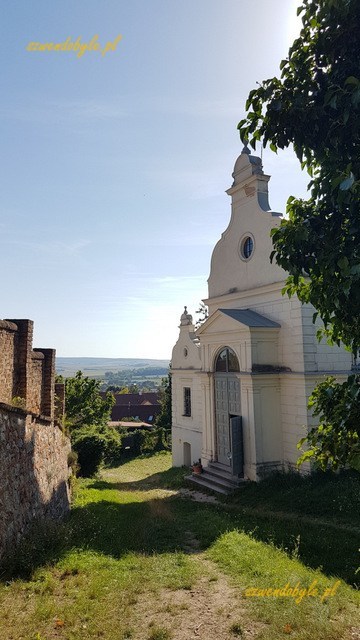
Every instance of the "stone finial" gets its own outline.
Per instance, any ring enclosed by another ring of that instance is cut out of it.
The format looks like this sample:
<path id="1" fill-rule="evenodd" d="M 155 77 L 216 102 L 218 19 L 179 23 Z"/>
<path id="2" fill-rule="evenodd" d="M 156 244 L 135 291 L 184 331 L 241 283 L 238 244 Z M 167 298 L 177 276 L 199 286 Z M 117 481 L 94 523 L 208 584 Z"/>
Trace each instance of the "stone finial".
<path id="1" fill-rule="evenodd" d="M 244 146 L 240 155 L 236 160 L 232 176 L 234 180 L 232 186 L 233 187 L 246 182 L 251 179 L 255 175 L 262 176 L 264 175 L 261 157 L 253 156 L 248 146 L 248 142 L 244 140 Z"/>
<path id="2" fill-rule="evenodd" d="M 184 326 L 191 325 L 193 324 L 193 320 L 192 315 L 187 312 L 187 306 L 184 306 L 184 311 L 180 319 L 180 326 Z"/>

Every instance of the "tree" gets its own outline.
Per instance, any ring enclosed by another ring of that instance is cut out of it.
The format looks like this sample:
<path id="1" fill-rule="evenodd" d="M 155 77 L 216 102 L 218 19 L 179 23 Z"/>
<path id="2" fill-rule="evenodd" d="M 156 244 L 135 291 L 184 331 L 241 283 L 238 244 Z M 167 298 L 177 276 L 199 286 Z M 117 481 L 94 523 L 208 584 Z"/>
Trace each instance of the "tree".
<path id="1" fill-rule="evenodd" d="M 209 315 L 208 307 L 201 301 L 199 304 L 199 309 L 194 312 L 199 316 L 195 324 L 195 328 L 198 329 L 208 317 Z"/>
<path id="2" fill-rule="evenodd" d="M 85 426 L 105 426 L 110 419 L 111 409 L 115 401 L 112 393 L 107 393 L 102 397 L 99 390 L 101 382 L 84 376 L 82 372 L 78 371 L 74 377 L 60 380 L 65 383 L 65 411 L 66 421 L 70 431 Z"/>
<path id="3" fill-rule="evenodd" d="M 302 31 L 290 49 L 288 58 L 280 63 L 281 75 L 265 81 L 250 93 L 246 104 L 247 116 L 238 126 L 242 140 L 247 141 L 254 147 L 261 140 L 275 152 L 292 144 L 302 167 L 306 168 L 311 178 L 309 185 L 310 196 L 307 201 L 290 197 L 287 204 L 288 219 L 272 232 L 274 250 L 270 258 L 290 273 L 284 291 L 290 296 L 296 293 L 302 303 L 311 303 L 320 317 L 325 327 L 317 334 L 336 344 L 343 343 L 356 357 L 360 346 L 360 74 L 360 2 L 356 0 L 304 0 L 297 13 L 302 16 Z M 300 460 L 312 457 L 324 468 L 347 464 L 360 469 L 360 375 L 352 375 L 341 385 L 330 378 L 316 388 L 310 400 L 315 415 L 320 416 L 320 425 L 311 431 L 306 439 L 311 448 Z M 335 406 L 346 407 L 352 419 L 344 422 L 344 414 L 333 410 Z M 327 397 L 337 401 L 334 405 L 326 401 Z"/>
<path id="4" fill-rule="evenodd" d="M 161 427 L 169 431 L 171 430 L 172 422 L 172 393 L 171 378 L 171 374 L 168 374 L 167 378 L 162 378 L 161 386 L 159 392 L 160 396 L 160 400 L 161 410 L 155 420 L 155 424 L 157 427 Z"/>
<path id="5" fill-rule="evenodd" d="M 105 456 L 115 452 L 120 445 L 120 438 L 116 431 L 108 427 L 112 407 L 115 401 L 112 393 L 106 393 L 104 397 L 100 395 L 99 389 L 101 382 L 84 376 L 79 370 L 73 378 L 63 379 L 60 375 L 56 380 L 65 383 L 65 422 L 70 434 L 72 446 L 78 456 L 79 474 L 86 477 L 96 473 Z"/>
<path id="6" fill-rule="evenodd" d="M 117 393 L 121 392 L 122 387 L 117 385 L 109 385 L 111 386 L 107 386 L 106 389 L 107 392 Z"/>

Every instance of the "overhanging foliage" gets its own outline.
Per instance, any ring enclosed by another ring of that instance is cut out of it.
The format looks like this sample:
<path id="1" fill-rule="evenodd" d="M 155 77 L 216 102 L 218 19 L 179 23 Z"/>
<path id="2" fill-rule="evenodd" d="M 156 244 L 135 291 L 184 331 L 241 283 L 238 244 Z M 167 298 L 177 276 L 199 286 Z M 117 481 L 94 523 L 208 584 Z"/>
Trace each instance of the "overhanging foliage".
<path id="1" fill-rule="evenodd" d="M 241 137 L 255 147 L 257 141 L 261 141 L 275 152 L 292 144 L 303 169 L 307 169 L 311 179 L 309 184 L 310 196 L 308 200 L 289 198 L 287 205 L 287 218 L 272 232 L 274 251 L 271 257 L 290 274 L 285 289 L 289 296 L 296 294 L 303 303 L 312 303 L 324 324 L 323 332 L 329 340 L 338 344 L 342 343 L 356 355 L 360 345 L 360 57 L 360 2 L 356 0 L 304 0 L 298 11 L 302 18 L 302 31 L 290 49 L 288 58 L 280 63 L 281 75 L 265 81 L 250 93 L 246 106 L 248 116 L 238 124 Z M 360 395 L 353 392 L 360 376 L 353 376 L 335 393 L 336 383 L 328 381 L 314 393 L 311 401 L 315 415 L 322 415 L 321 431 L 314 429 L 308 439 L 312 454 L 323 466 L 351 463 L 360 455 L 360 426 L 358 421 L 350 439 L 347 429 L 324 400 L 323 391 L 329 390 L 344 405 L 350 398 L 355 411 L 360 414 Z M 331 437 L 338 442 L 338 448 L 327 450 Z M 348 455 L 337 454 L 344 447 Z M 324 423 L 328 437 L 324 438 Z"/>

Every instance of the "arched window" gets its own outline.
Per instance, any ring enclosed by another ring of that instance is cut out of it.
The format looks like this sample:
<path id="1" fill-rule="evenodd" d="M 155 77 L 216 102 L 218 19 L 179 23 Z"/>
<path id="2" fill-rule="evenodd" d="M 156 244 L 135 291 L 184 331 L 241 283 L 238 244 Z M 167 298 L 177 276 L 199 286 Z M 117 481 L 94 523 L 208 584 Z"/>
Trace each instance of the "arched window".
<path id="1" fill-rule="evenodd" d="M 239 372 L 240 369 L 238 359 L 235 353 L 232 349 L 225 347 L 219 354 L 216 361 L 215 368 L 215 372 Z"/>

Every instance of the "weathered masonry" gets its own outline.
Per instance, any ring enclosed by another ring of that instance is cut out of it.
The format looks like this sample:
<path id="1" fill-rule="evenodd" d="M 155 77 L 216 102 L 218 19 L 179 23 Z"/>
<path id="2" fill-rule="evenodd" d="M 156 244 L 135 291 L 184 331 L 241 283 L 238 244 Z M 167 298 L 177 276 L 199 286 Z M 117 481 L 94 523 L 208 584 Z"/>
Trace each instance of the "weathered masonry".
<path id="1" fill-rule="evenodd" d="M 351 370 L 351 355 L 342 348 L 328 346 L 325 341 L 319 343 L 316 338 L 317 327 L 312 324 L 314 309 L 309 305 L 301 305 L 297 297 L 288 298 L 281 295 L 287 273 L 269 259 L 272 248 L 270 230 L 280 224 L 281 214 L 271 211 L 268 200 L 268 184 L 270 177 L 263 172 L 261 159 L 252 155 L 246 147 L 235 163 L 232 186 L 226 191 L 231 199 L 231 216 L 229 224 L 213 250 L 206 303 L 209 309 L 209 317 L 196 332 L 187 309 L 181 316 L 179 337 L 172 354 L 172 436 L 174 465 L 189 465 L 200 457 L 207 475 L 235 484 L 242 478 L 255 480 L 269 471 L 295 465 L 299 454 L 297 443 L 315 422 L 307 407 L 309 395 L 316 384 L 324 375 L 331 373 L 340 379 Z"/>
<path id="2" fill-rule="evenodd" d="M 60 518 L 68 512 L 70 503 L 68 481 L 68 455 L 70 451 L 70 440 L 63 434 L 58 419 L 62 417 L 63 405 L 61 398 L 55 412 L 55 349 L 32 349 L 33 322 L 29 320 L 2 320 L 0 324 L 0 558 L 7 548 L 16 544 L 34 519 Z M 57 394 L 61 396 L 61 388 Z"/>

